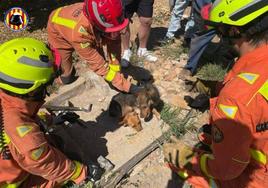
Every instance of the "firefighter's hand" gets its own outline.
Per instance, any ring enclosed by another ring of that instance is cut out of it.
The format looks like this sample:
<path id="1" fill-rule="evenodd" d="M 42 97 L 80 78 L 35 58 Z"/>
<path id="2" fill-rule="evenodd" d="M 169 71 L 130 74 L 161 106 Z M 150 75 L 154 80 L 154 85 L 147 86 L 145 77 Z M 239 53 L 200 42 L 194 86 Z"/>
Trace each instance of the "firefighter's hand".
<path id="1" fill-rule="evenodd" d="M 80 116 L 74 112 L 62 112 L 57 115 L 53 117 L 53 124 L 56 125 L 64 123 L 66 121 L 71 122 L 69 123 L 74 123 Z"/>
<path id="2" fill-rule="evenodd" d="M 163 147 L 164 157 L 167 163 L 172 164 L 172 165 L 179 169 L 184 169 L 186 165 L 188 165 L 194 155 L 194 153 L 192 149 L 188 146 L 179 141 L 174 142 L 176 143 L 165 143 Z"/>
<path id="3" fill-rule="evenodd" d="M 90 182 L 95 182 L 101 179 L 102 175 L 104 174 L 105 170 L 101 168 L 98 164 L 92 163 L 90 164 L 88 164 L 87 167 L 88 172 L 87 176 L 87 180 L 92 181 Z"/>
<path id="4" fill-rule="evenodd" d="M 190 96 L 185 96 L 184 98 L 190 107 L 201 111 L 204 112 L 206 110 L 208 110 L 210 105 L 209 100 L 209 96 L 205 94 L 199 94 L 199 95 L 194 98 L 193 98 Z"/>

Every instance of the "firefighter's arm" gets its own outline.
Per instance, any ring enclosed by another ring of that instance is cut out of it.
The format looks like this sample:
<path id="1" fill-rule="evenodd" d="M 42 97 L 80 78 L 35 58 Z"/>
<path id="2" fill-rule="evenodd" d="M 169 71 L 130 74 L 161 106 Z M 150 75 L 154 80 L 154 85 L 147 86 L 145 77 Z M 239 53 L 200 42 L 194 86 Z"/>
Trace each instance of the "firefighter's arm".
<path id="1" fill-rule="evenodd" d="M 75 42 L 73 45 L 76 51 L 80 56 L 82 58 L 87 61 L 88 64 L 91 70 L 95 72 L 97 74 L 104 77 L 105 80 L 112 83 L 113 86 L 122 91 L 129 92 L 129 89 L 131 84 L 128 80 L 124 78 L 123 74 L 120 73 L 120 65 L 117 63 L 107 63 L 104 59 L 102 55 L 93 47 L 91 47 L 89 42 L 87 43 L 79 43 Z M 117 61 L 115 56 L 114 58 L 116 62 Z"/>
<path id="2" fill-rule="evenodd" d="M 251 131 L 247 125 L 251 123 L 250 116 L 245 109 L 242 104 L 235 103 L 234 101 L 227 99 L 219 100 L 215 109 L 211 112 L 213 121 L 212 130 L 212 154 L 203 154 L 198 157 L 198 163 L 197 167 L 202 174 L 208 177 L 217 179 L 222 180 L 230 180 L 235 178 L 239 176 L 244 170 L 247 166 L 250 160 L 250 145 L 252 141 L 252 135 Z"/>
<path id="3" fill-rule="evenodd" d="M 37 125 L 33 123 L 25 123 L 27 124 L 20 125 L 16 127 L 16 130 L 7 132 L 8 135 L 11 141 L 10 146 L 10 150 L 13 157 L 21 167 L 26 171 L 32 174 L 40 176 L 48 180 L 58 182 L 59 184 L 63 184 L 68 181 L 73 181 L 76 183 L 80 183 L 86 178 L 87 170 L 85 166 L 78 162 L 70 160 L 63 154 L 58 150 L 48 144 L 43 134 L 39 129 Z"/>
<path id="4" fill-rule="evenodd" d="M 113 64 L 118 64 L 119 66 L 121 59 L 121 39 L 120 37 L 116 40 L 110 40 L 106 39 L 105 42 L 107 46 L 107 51 L 109 58 L 109 62 Z"/>

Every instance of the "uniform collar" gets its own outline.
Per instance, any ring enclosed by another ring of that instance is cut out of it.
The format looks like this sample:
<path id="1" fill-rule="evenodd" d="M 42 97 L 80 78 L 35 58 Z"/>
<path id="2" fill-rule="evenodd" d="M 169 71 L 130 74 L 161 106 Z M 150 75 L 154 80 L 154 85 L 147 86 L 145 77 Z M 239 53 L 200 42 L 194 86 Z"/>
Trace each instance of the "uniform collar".
<path id="1" fill-rule="evenodd" d="M 4 108 L 8 109 L 12 108 L 17 109 L 17 110 L 30 116 L 30 117 L 34 117 L 40 108 L 44 103 L 45 101 L 38 102 L 34 101 L 31 101 L 25 100 L 21 98 L 12 96 L 7 94 L 0 90 L 0 97 L 3 107 Z"/>
<path id="2" fill-rule="evenodd" d="M 242 62 L 246 63 L 246 65 L 257 62 L 265 57 L 267 57 L 268 55 L 268 46 L 266 43 L 265 45 L 261 45 L 261 46 L 247 53 L 240 58 L 237 63 Z"/>
<path id="3" fill-rule="evenodd" d="M 228 81 L 234 76 L 240 73 L 240 71 L 244 69 L 244 67 L 246 67 L 250 65 L 260 61 L 264 58 L 267 58 L 268 56 L 268 52 L 267 54 L 268 49 L 268 45 L 261 45 L 261 46 L 247 53 L 241 57 L 237 60 L 233 67 L 227 75 L 224 80 L 225 80 L 224 83 Z"/>

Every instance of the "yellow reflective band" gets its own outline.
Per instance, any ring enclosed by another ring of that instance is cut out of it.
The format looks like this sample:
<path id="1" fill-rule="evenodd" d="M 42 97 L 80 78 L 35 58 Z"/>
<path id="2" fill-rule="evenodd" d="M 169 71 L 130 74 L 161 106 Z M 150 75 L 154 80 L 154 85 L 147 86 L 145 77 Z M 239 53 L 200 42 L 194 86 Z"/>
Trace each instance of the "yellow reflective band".
<path id="1" fill-rule="evenodd" d="M 209 184 L 210 188 L 217 188 L 218 187 L 216 183 L 213 179 L 210 178 L 209 180 Z"/>
<path id="2" fill-rule="evenodd" d="M 61 11 L 62 8 L 58 8 L 52 18 L 52 22 L 56 24 L 64 26 L 71 29 L 74 29 L 77 23 L 73 20 L 64 18 L 58 16 L 60 11 Z"/>
<path id="3" fill-rule="evenodd" d="M 82 164 L 76 161 L 73 161 L 73 162 L 75 166 L 75 168 L 73 174 L 70 179 L 71 180 L 75 180 L 80 176 L 82 169 Z"/>
<path id="4" fill-rule="evenodd" d="M 10 139 L 6 133 L 4 131 L 3 135 L 4 143 L 1 143 L 0 146 L 0 152 L 2 152 L 2 149 L 5 147 L 11 142 Z"/>
<path id="5" fill-rule="evenodd" d="M 248 73 L 242 73 L 237 76 L 242 79 L 248 83 L 251 84 L 256 83 L 254 82 L 258 79 L 259 75 L 258 74 Z"/>
<path id="6" fill-rule="evenodd" d="M 259 90 L 259 93 L 264 97 L 265 97 L 266 100 L 268 100 L 268 81 L 266 81 Z"/>
<path id="7" fill-rule="evenodd" d="M 115 70 L 110 69 L 109 70 L 106 76 L 105 77 L 106 80 L 110 82 L 113 80 L 117 72 L 113 71 Z"/>
<path id="8" fill-rule="evenodd" d="M 38 114 L 38 116 L 41 120 L 46 121 L 46 112 L 42 111 L 41 111 L 39 112 L 38 112 L 37 116 Z"/>
<path id="9" fill-rule="evenodd" d="M 89 34 L 83 26 L 80 26 L 79 30 L 77 31 L 80 33 L 84 35 L 88 36 Z"/>
<path id="10" fill-rule="evenodd" d="M 20 137 L 23 137 L 30 132 L 33 128 L 32 126 L 24 125 L 22 126 L 20 126 L 16 128 L 17 131 Z"/>
<path id="11" fill-rule="evenodd" d="M 90 46 L 90 43 L 88 42 L 86 43 L 80 43 L 80 45 L 82 49 L 86 48 Z"/>
<path id="12" fill-rule="evenodd" d="M 260 151 L 259 150 L 251 149 L 250 148 L 250 153 L 252 158 L 260 163 L 264 165 L 266 165 L 267 161 L 266 155 Z"/>
<path id="13" fill-rule="evenodd" d="M 106 80 L 110 82 L 113 80 L 116 74 L 116 73 L 120 71 L 120 66 L 118 65 L 109 64 L 109 70 L 106 76 L 105 77 Z"/>
<path id="14" fill-rule="evenodd" d="M 39 157 L 41 157 L 45 150 L 45 146 L 41 146 L 41 147 L 37 149 L 32 151 L 31 156 L 31 157 L 33 160 L 37 160 L 41 158 Z"/>
<path id="15" fill-rule="evenodd" d="M 5 143 L 8 144 L 11 142 L 10 137 L 4 132 L 3 136 L 4 140 Z"/>
<path id="16" fill-rule="evenodd" d="M 187 172 L 185 171 L 178 171 L 177 174 L 183 179 L 185 179 L 189 176 Z"/>
<path id="17" fill-rule="evenodd" d="M 206 176 L 210 178 L 215 178 L 209 174 L 207 170 L 207 159 L 212 159 L 214 158 L 213 155 L 209 154 L 203 154 L 200 159 L 200 166 L 201 170 Z"/>
<path id="18" fill-rule="evenodd" d="M 10 184 L 5 184 L 0 186 L 0 188 L 19 188 L 22 183 L 27 179 L 29 175 L 26 175 L 22 180 L 16 183 Z"/>
<path id="19" fill-rule="evenodd" d="M 111 69 L 116 72 L 119 72 L 120 70 L 120 65 L 116 64 L 109 64 L 110 69 Z"/>
<path id="20" fill-rule="evenodd" d="M 229 106 L 221 104 L 219 104 L 219 107 L 224 114 L 228 117 L 232 119 L 234 119 L 235 116 L 238 109 L 238 107 L 236 106 Z"/>

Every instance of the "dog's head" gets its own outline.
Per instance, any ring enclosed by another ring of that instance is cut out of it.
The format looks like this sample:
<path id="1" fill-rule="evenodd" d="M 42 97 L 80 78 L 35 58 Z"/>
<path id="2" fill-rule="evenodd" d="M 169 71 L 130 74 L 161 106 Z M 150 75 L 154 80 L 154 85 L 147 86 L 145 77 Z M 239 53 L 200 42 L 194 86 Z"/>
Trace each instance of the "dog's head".
<path id="1" fill-rule="evenodd" d="M 158 91 L 156 87 L 150 83 L 146 83 L 145 85 L 144 83 L 144 88 L 139 92 L 137 94 L 137 104 L 139 108 L 140 112 L 140 117 L 145 119 L 150 117 L 152 114 L 152 109 L 157 106 L 160 100 L 160 96 Z"/>
<path id="2" fill-rule="evenodd" d="M 141 122 L 139 116 L 137 115 L 139 114 L 134 111 L 127 113 L 123 118 L 122 116 L 120 123 L 119 121 L 119 125 L 124 126 L 128 126 L 134 128 L 137 132 L 138 130 L 138 132 L 142 130 Z"/>

